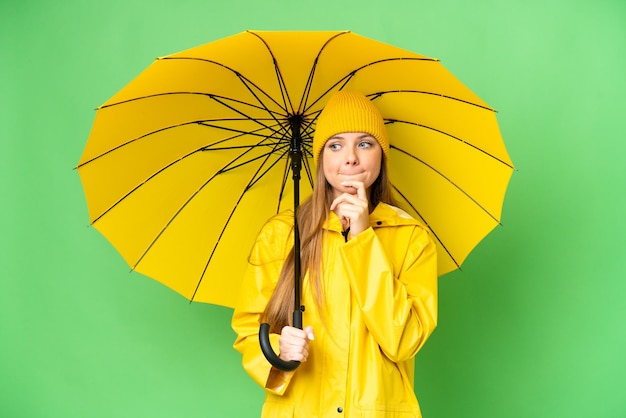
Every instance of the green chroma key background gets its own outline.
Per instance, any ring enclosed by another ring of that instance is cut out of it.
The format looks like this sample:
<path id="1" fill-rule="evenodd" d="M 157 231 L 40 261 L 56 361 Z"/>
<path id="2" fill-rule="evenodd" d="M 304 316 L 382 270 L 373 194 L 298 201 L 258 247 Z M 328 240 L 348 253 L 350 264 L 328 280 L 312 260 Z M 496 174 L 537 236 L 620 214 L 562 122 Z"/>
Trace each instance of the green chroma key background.
<path id="1" fill-rule="evenodd" d="M 89 223 L 83 192 L 75 167 L 89 134 L 97 108 L 157 58 L 246 30 L 348 30 L 436 59 L 497 111 L 501 131 L 516 168 L 505 201 L 501 226 L 478 245 L 460 270 L 440 279 L 440 325 L 416 360 L 416 390 L 425 418 L 589 418 L 625 417 L 626 335 L 626 221 L 625 106 L 626 84 L 626 3 L 618 0 L 582 1 L 370 1 L 324 1 L 296 4 L 282 0 L 211 2 L 184 0 L 149 4 L 138 0 L 0 2 L 0 196 L 0 417 L 258 417 L 264 394 L 241 369 L 240 356 L 231 347 L 235 337 L 230 327 L 231 309 L 188 301 L 163 285 L 128 270 L 119 253 Z"/>

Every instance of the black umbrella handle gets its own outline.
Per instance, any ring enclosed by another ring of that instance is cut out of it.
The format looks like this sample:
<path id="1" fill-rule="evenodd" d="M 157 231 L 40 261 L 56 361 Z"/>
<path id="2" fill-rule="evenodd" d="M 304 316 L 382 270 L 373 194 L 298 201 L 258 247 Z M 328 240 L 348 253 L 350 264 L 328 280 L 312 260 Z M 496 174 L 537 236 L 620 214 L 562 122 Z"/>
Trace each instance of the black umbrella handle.
<path id="1" fill-rule="evenodd" d="M 259 339 L 262 352 L 270 364 L 277 369 L 285 371 L 291 371 L 296 369 L 300 365 L 300 361 L 284 361 L 277 355 L 276 355 L 271 346 L 269 334 L 270 326 L 267 322 L 260 324 Z M 293 326 L 302 330 L 302 311 L 298 309 L 293 312 Z"/>

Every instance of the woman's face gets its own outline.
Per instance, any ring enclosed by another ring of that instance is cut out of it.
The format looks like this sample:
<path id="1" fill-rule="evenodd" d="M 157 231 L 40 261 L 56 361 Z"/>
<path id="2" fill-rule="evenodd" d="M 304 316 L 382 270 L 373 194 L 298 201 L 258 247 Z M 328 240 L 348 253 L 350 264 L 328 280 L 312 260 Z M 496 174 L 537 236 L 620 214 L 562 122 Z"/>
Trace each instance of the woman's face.
<path id="1" fill-rule="evenodd" d="M 361 133 L 340 133 L 330 138 L 324 145 L 322 152 L 324 177 L 332 187 L 334 198 L 343 193 L 356 194 L 356 189 L 342 185 L 342 182 L 355 181 L 363 183 L 369 195 L 370 186 L 374 183 L 380 174 L 382 155 L 382 150 L 376 139 L 369 134 Z"/>

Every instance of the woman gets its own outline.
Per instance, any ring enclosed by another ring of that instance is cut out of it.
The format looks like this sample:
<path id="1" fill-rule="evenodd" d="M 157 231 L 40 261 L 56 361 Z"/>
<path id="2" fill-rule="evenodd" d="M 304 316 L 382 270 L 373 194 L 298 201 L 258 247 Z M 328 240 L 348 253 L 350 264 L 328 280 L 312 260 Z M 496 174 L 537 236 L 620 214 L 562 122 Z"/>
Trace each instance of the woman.
<path id="1" fill-rule="evenodd" d="M 240 299 L 233 316 L 232 327 L 238 335 L 234 347 L 243 354 L 243 366 L 256 382 L 267 391 L 262 417 L 421 417 L 413 386 L 414 357 L 437 325 L 437 269 L 435 245 L 427 228 L 393 205 L 386 164 L 389 153 L 389 145 L 383 119 L 374 105 L 364 95 L 342 91 L 331 97 L 318 119 L 312 150 L 317 169 L 317 177 L 312 196 L 301 205 L 298 211 L 303 279 L 302 291 L 304 331 L 289 326 L 293 305 L 293 213 L 289 211 L 275 216 L 264 225 L 251 252 Z M 271 324 L 271 340 L 281 359 L 302 361 L 295 371 L 285 372 L 272 368 L 261 352 L 258 339 L 260 321 Z"/>

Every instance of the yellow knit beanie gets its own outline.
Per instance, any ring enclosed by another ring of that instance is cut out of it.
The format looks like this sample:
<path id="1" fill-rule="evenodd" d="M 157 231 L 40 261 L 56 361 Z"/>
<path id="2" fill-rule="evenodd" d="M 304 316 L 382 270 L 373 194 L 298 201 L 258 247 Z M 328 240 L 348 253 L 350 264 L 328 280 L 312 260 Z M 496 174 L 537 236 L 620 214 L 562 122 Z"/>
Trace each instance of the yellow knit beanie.
<path id="1" fill-rule="evenodd" d="M 327 140 L 337 134 L 351 132 L 362 132 L 374 136 L 382 149 L 387 159 L 389 155 L 389 143 L 383 119 L 380 112 L 370 100 L 362 94 L 348 91 L 339 91 L 332 96 L 326 104 L 317 121 L 313 141 L 312 152 L 316 166 L 323 147 Z"/>

